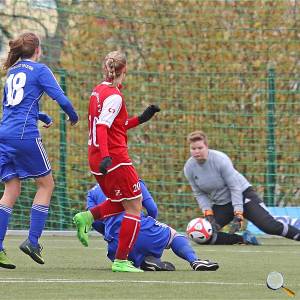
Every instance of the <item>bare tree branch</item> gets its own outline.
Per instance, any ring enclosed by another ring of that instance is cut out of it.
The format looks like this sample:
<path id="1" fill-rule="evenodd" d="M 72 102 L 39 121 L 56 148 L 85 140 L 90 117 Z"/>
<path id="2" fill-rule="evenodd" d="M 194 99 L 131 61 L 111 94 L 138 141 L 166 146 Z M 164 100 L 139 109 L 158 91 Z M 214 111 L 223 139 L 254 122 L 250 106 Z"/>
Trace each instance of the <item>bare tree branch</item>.
<path id="1" fill-rule="evenodd" d="M 47 27 L 37 18 L 31 16 L 21 15 L 12 14 L 8 14 L 1 12 L 0 11 L 0 16 L 4 16 L 10 18 L 17 19 L 25 19 L 30 20 L 39 24 L 43 29 L 45 33 L 45 36 L 48 37 L 49 33 Z"/>

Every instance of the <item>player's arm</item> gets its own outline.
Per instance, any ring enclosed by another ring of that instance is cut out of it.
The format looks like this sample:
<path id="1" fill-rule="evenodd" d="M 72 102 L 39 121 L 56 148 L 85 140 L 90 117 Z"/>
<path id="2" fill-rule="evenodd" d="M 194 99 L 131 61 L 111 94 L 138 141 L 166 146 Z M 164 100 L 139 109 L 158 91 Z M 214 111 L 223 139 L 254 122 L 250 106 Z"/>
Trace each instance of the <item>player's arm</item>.
<path id="1" fill-rule="evenodd" d="M 192 171 L 186 164 L 184 168 L 184 173 L 189 182 L 193 192 L 193 194 L 197 201 L 199 207 L 202 211 L 205 217 L 211 224 L 215 232 L 217 232 L 221 227 L 216 221 L 214 215 L 214 213 L 212 209 L 212 204 L 206 193 L 200 189 L 199 188 L 196 182 L 194 181 Z"/>
<path id="2" fill-rule="evenodd" d="M 110 156 L 108 149 L 108 130 L 112 125 L 122 106 L 122 99 L 120 95 L 115 94 L 106 98 L 103 103 L 101 112 L 98 119 L 96 126 L 96 140 L 98 141 L 101 158 L 99 169 L 104 176 L 107 172 L 107 170 L 112 163 L 112 159 Z"/>
<path id="3" fill-rule="evenodd" d="M 128 119 L 125 126 L 127 130 L 135 127 L 150 120 L 155 114 L 156 113 L 160 111 L 160 108 L 156 105 L 149 105 L 141 115 Z"/>
<path id="4" fill-rule="evenodd" d="M 51 71 L 47 66 L 43 66 L 41 69 L 38 79 L 40 84 L 43 88 L 47 95 L 53 99 L 59 104 L 62 109 L 68 116 L 71 123 L 71 125 L 74 125 L 78 122 L 79 118 L 70 100 L 68 99 L 59 85 L 56 79 Z"/>
<path id="5" fill-rule="evenodd" d="M 220 168 L 220 172 L 223 179 L 230 191 L 232 204 L 234 211 L 234 217 L 229 233 L 233 234 L 241 229 L 243 220 L 243 198 L 241 186 L 239 179 L 239 174 L 235 169 L 229 157 L 225 154 L 219 164 Z"/>
<path id="6" fill-rule="evenodd" d="M 142 204 L 143 206 L 146 210 L 148 215 L 156 219 L 158 215 L 158 210 L 157 206 L 146 185 L 142 180 L 140 180 L 140 184 L 142 193 L 143 200 Z"/>
<path id="7" fill-rule="evenodd" d="M 39 112 L 38 117 L 39 120 L 44 123 L 43 127 L 48 128 L 53 124 L 53 120 L 52 119 L 48 114 L 41 112 Z"/>
<path id="8" fill-rule="evenodd" d="M 206 193 L 201 190 L 198 186 L 193 177 L 192 171 L 190 167 L 187 167 L 187 165 L 185 165 L 184 170 L 184 174 L 188 181 L 190 185 L 194 196 L 198 203 L 200 209 L 204 212 L 207 210 L 212 210 L 212 206 L 211 202 Z"/>
<path id="9" fill-rule="evenodd" d="M 229 189 L 231 194 L 232 205 L 234 209 L 234 212 L 239 212 L 243 213 L 243 198 L 241 186 L 238 175 L 240 174 L 235 170 L 235 169 L 230 159 L 227 155 L 223 154 L 225 155 L 220 160 L 218 164 L 219 168 L 219 171 L 225 183 Z"/>

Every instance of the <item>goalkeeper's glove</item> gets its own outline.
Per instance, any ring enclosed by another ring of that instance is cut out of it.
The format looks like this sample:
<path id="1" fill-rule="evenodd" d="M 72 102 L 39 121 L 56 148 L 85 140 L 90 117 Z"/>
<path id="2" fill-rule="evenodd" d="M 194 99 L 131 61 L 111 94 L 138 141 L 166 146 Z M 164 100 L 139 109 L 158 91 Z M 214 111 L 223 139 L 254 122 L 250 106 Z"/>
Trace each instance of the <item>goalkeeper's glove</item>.
<path id="1" fill-rule="evenodd" d="M 243 212 L 239 211 L 235 211 L 234 213 L 234 217 L 231 224 L 229 232 L 231 234 L 233 234 L 241 229 L 244 218 L 243 217 Z"/>
<path id="2" fill-rule="evenodd" d="M 139 124 L 145 123 L 146 122 L 150 120 L 155 114 L 156 113 L 160 111 L 160 108 L 156 105 L 149 105 L 145 110 L 139 117 L 138 115 Z"/>
<path id="3" fill-rule="evenodd" d="M 215 232 L 216 232 L 220 230 L 221 228 L 221 226 L 216 222 L 213 211 L 211 210 L 205 210 L 204 213 L 205 218 L 209 221 L 212 227 L 214 233 Z"/>
<path id="4" fill-rule="evenodd" d="M 105 175 L 107 174 L 107 171 L 108 167 L 112 165 L 112 158 L 109 156 L 107 156 L 103 158 L 99 166 L 99 169 L 102 174 Z"/>

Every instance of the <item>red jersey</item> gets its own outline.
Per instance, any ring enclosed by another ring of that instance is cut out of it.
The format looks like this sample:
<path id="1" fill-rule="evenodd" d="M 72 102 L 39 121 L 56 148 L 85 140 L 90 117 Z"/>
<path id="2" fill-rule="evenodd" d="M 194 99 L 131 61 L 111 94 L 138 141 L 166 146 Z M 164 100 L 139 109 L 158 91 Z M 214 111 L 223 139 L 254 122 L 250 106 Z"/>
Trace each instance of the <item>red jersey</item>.
<path id="1" fill-rule="evenodd" d="M 127 131 L 128 115 L 124 99 L 119 89 L 107 82 L 103 82 L 95 87 L 90 97 L 89 110 L 89 130 L 88 153 L 88 157 L 91 171 L 93 174 L 100 175 L 99 166 L 102 159 L 102 155 L 99 146 L 101 142 L 101 137 L 97 136 L 97 125 L 103 125 L 107 126 L 107 145 L 109 154 L 112 158 L 112 165 L 109 169 L 108 172 L 113 170 L 122 165 L 131 165 L 132 163 L 128 154 L 127 139 Z"/>

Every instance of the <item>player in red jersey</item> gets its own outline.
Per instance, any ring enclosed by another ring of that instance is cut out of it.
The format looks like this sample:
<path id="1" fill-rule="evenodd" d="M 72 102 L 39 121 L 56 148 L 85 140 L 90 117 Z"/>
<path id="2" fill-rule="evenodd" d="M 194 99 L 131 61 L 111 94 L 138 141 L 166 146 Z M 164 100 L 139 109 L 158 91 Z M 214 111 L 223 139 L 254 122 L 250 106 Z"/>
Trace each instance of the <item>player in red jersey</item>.
<path id="1" fill-rule="evenodd" d="M 128 115 L 125 102 L 121 90 L 121 84 L 125 77 L 127 68 L 126 58 L 124 54 L 118 51 L 113 51 L 106 56 L 103 63 L 104 77 L 104 82 L 96 86 L 91 94 L 89 108 L 89 131 L 88 156 L 90 168 L 101 188 L 109 199 L 101 204 L 85 212 L 78 213 L 74 217 L 74 222 L 77 228 L 77 237 L 84 246 L 88 246 L 88 233 L 94 221 L 118 214 L 125 210 L 125 214 L 120 228 L 119 241 L 116 257 L 112 266 L 112 271 L 121 272 L 142 272 L 142 270 L 135 268 L 131 262 L 126 259 L 136 240 L 140 227 L 140 214 L 142 207 L 142 199 L 139 179 L 136 171 L 128 154 L 127 139 L 127 130 L 145 122 L 151 119 L 156 112 L 160 111 L 159 107 L 155 105 L 150 105 L 141 115 L 128 119 Z"/>

